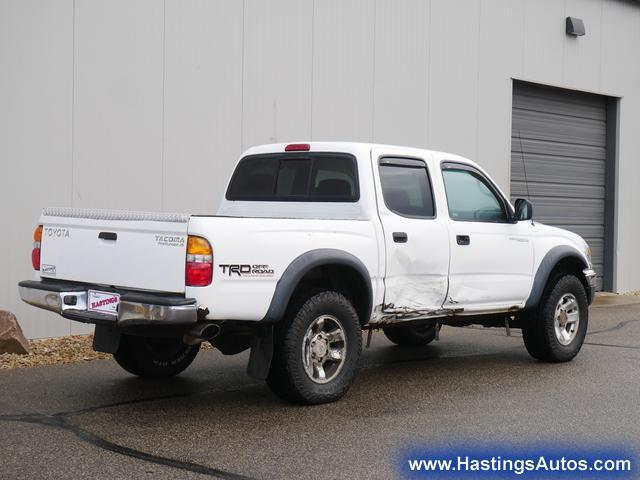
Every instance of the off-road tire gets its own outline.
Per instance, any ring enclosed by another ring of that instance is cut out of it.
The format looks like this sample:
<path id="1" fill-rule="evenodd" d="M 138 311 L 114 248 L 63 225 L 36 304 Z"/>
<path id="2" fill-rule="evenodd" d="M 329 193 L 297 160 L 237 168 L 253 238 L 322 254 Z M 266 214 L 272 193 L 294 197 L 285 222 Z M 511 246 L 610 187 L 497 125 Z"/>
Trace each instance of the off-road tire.
<path id="1" fill-rule="evenodd" d="M 388 340 L 400 346 L 424 346 L 432 342 L 436 336 L 436 327 L 432 324 L 425 324 L 421 325 L 416 325 L 398 326 L 383 328 L 383 331 Z"/>
<path id="2" fill-rule="evenodd" d="M 287 401 L 303 404 L 318 404 L 336 401 L 342 397 L 353 382 L 362 346 L 362 332 L 357 313 L 348 299 L 339 293 L 332 291 L 316 291 L 303 292 L 294 299 L 283 320 L 276 330 L 274 354 L 266 382 L 273 392 Z M 338 319 L 343 328 L 346 347 L 345 361 L 335 377 L 326 383 L 320 384 L 313 381 L 305 370 L 303 358 L 303 341 L 311 325 L 322 315 L 330 315 Z"/>
<path id="3" fill-rule="evenodd" d="M 185 370 L 194 360 L 200 348 L 200 344 L 192 345 L 184 345 L 180 339 L 166 338 L 156 338 L 127 335 L 121 335 L 119 348 L 113 355 L 117 363 L 125 370 L 137 376 L 153 378 L 165 378 L 174 376 Z"/>
<path id="4" fill-rule="evenodd" d="M 575 275 L 567 274 L 562 274 L 553 278 L 546 288 L 537 310 L 524 318 L 522 332 L 525 347 L 531 356 L 541 361 L 555 363 L 571 361 L 581 349 L 586 335 L 588 324 L 588 302 L 587 295 L 584 285 Z M 579 313 L 579 323 L 575 337 L 568 345 L 562 345 L 556 335 L 554 325 L 556 307 L 561 298 L 567 294 L 573 295 L 577 301 Z"/>

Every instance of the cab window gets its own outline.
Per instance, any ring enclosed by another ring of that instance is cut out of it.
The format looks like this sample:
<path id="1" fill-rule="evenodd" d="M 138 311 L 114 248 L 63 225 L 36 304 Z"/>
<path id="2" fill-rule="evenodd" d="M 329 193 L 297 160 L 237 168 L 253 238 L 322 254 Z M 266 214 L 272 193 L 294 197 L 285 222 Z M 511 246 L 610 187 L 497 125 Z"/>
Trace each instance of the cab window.
<path id="1" fill-rule="evenodd" d="M 462 165 L 448 164 L 443 167 L 443 178 L 445 186 L 449 212 L 451 219 L 458 221 L 497 222 L 506 222 L 508 218 L 504 202 L 498 193 L 488 180 L 480 172 Z"/>

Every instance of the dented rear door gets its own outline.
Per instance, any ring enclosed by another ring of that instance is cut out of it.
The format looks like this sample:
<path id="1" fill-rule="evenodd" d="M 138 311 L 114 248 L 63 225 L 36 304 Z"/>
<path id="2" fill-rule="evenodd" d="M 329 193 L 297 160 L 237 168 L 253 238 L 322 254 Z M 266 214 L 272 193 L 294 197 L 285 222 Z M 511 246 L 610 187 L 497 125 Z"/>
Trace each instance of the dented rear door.
<path id="1" fill-rule="evenodd" d="M 434 183 L 431 178 L 430 159 L 404 156 L 374 148 L 372 157 L 377 188 L 379 216 L 383 227 L 386 255 L 385 290 L 383 314 L 406 314 L 410 317 L 425 316 L 441 311 L 448 290 L 449 246 L 447 224 L 438 209 L 436 199 L 439 195 L 433 191 Z"/>

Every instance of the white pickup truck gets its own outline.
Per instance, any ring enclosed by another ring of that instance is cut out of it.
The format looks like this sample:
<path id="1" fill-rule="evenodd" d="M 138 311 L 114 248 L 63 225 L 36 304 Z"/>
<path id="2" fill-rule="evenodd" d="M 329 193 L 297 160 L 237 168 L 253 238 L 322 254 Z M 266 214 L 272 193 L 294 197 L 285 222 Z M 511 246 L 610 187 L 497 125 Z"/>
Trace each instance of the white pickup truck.
<path id="1" fill-rule="evenodd" d="M 19 282 L 20 296 L 25 302 L 55 312 L 71 320 L 95 324 L 94 349 L 111 353 L 122 367 L 137 376 L 166 377 L 181 373 L 194 359 L 202 342 L 207 340 L 226 355 L 252 348 L 247 373 L 263 380 L 280 396 L 300 403 L 321 403 L 339 399 L 352 383 L 361 351 L 363 330 L 381 329 L 397 345 L 424 346 L 436 338 L 441 325 L 463 326 L 472 324 L 522 329 L 525 347 L 534 358 L 552 363 L 571 360 L 581 348 L 587 328 L 588 308 L 595 292 L 589 245 L 578 235 L 532 221 L 532 205 L 519 198 L 514 206 L 481 168 L 469 160 L 448 153 L 374 144 L 314 142 L 310 143 L 265 145 L 249 149 L 238 162 L 217 216 L 62 208 L 45 208 L 35 232 L 32 259 L 36 279 Z"/>

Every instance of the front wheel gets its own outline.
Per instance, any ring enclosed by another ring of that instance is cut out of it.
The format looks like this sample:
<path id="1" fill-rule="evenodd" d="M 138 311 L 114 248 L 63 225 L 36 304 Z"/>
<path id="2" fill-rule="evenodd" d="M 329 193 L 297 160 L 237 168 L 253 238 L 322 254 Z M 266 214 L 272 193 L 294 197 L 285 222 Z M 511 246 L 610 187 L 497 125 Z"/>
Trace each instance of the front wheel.
<path id="1" fill-rule="evenodd" d="M 121 335 L 119 349 L 114 353 L 114 358 L 119 365 L 128 372 L 142 377 L 163 378 L 175 376 L 187 368 L 194 360 L 200 348 L 200 344 L 194 345 L 186 345 L 182 343 L 181 339 L 145 337 L 129 335 Z"/>
<path id="2" fill-rule="evenodd" d="M 539 360 L 549 362 L 564 362 L 572 360 L 580 350 L 585 339 L 588 323 L 588 302 L 585 288 L 580 280 L 574 275 L 568 274 L 556 278 L 554 282 L 548 287 L 537 310 L 537 316 L 525 317 L 522 332 L 525 346 L 530 355 Z"/>
<path id="3" fill-rule="evenodd" d="M 289 401 L 306 404 L 317 404 L 331 402 L 339 399 L 345 394 L 353 380 L 361 350 L 362 337 L 361 328 L 356 311 L 350 302 L 341 294 L 331 291 L 324 291 L 311 296 L 301 297 L 294 301 L 294 307 L 290 309 L 276 335 L 276 342 L 274 355 L 267 380 L 268 385 L 276 394 Z"/>

